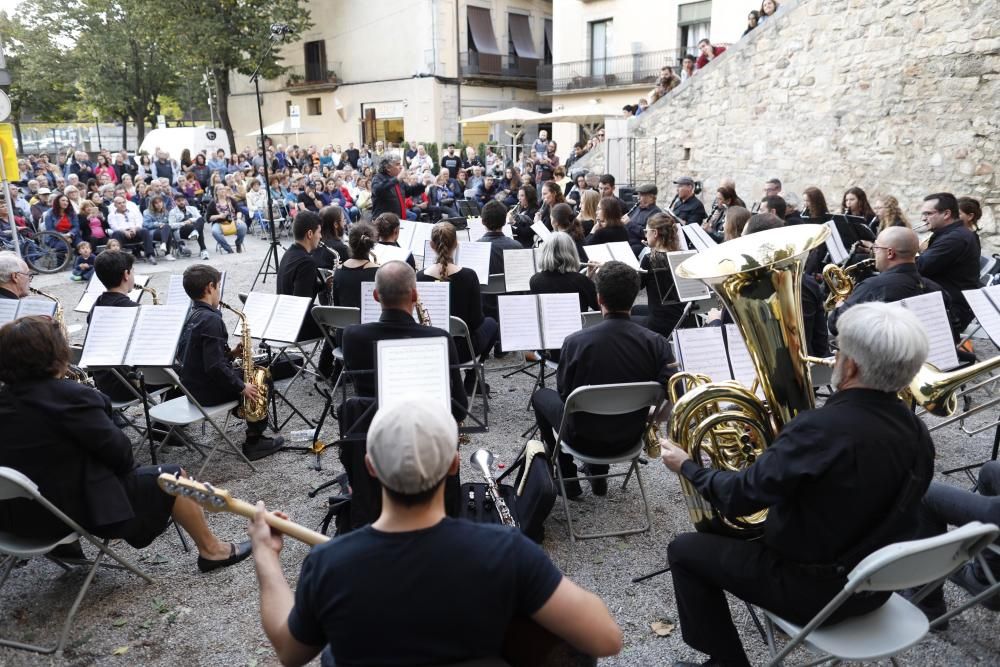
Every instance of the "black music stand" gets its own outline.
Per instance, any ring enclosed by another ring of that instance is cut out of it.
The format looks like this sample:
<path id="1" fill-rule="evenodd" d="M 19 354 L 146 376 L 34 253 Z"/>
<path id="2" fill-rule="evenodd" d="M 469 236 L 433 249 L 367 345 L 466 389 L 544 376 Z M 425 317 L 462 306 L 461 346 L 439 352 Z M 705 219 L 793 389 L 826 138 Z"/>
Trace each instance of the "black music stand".
<path id="1" fill-rule="evenodd" d="M 276 237 L 273 205 L 269 182 L 269 172 L 266 145 L 266 138 L 262 115 L 262 102 L 259 84 L 262 66 L 267 58 L 271 53 L 276 42 L 280 40 L 282 34 L 272 32 L 269 38 L 267 48 L 258 61 L 254 70 L 250 77 L 254 84 L 260 136 L 260 143 L 263 166 L 264 185 L 269 226 L 270 244 L 260 267 L 250 288 L 251 292 L 259 279 L 264 284 L 269 274 L 277 277 L 280 261 L 280 253 L 283 249 Z"/>

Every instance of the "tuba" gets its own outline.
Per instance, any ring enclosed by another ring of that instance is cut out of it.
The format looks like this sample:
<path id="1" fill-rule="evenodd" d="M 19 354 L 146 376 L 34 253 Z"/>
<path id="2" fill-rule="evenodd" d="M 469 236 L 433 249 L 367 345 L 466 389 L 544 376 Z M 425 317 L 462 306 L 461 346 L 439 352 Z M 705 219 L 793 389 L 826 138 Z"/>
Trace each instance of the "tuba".
<path id="1" fill-rule="evenodd" d="M 823 279 L 828 289 L 829 294 L 824 303 L 824 307 L 827 312 L 831 311 L 848 298 L 859 281 L 858 277 L 875 266 L 874 258 L 868 258 L 845 268 L 832 263 L 826 265 L 822 272 Z"/>
<path id="2" fill-rule="evenodd" d="M 708 465 L 718 470 L 739 471 L 753 464 L 784 426 L 800 412 L 815 407 L 809 364 L 815 361 L 807 357 L 801 302 L 801 283 L 808 252 L 825 242 L 830 230 L 822 225 L 799 225 L 789 228 L 774 229 L 735 239 L 693 256 L 677 267 L 680 277 L 700 280 L 713 289 L 728 309 L 747 344 L 766 402 L 749 389 L 734 381 L 711 382 L 706 376 L 679 372 L 672 377 L 668 387 L 674 405 L 668 424 L 670 438 L 689 454 L 697 465 Z M 682 475 L 680 481 L 692 522 L 697 530 L 744 537 L 760 534 L 767 510 L 743 517 L 728 517 L 715 510 Z"/>
<path id="3" fill-rule="evenodd" d="M 219 305 L 236 314 L 241 324 L 241 337 L 242 353 L 241 364 L 245 384 L 251 384 L 257 387 L 258 393 L 257 399 L 241 397 L 241 405 L 238 413 L 240 417 L 249 422 L 257 422 L 266 419 L 268 406 L 268 388 L 267 384 L 270 378 L 270 372 L 268 368 L 255 365 L 253 358 L 253 344 L 247 319 L 244 313 L 233 308 L 222 301 Z"/>

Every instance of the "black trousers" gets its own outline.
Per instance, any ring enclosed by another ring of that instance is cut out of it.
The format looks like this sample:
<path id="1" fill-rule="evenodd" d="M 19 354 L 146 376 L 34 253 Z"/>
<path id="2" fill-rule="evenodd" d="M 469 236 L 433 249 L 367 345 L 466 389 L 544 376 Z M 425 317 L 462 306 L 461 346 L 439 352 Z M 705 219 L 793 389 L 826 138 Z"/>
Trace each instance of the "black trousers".
<path id="1" fill-rule="evenodd" d="M 749 665 L 725 595 L 726 590 L 745 602 L 761 607 L 797 624 L 804 625 L 844 588 L 846 577 L 842 575 L 819 576 L 805 572 L 800 566 L 783 560 L 759 540 L 747 541 L 706 533 L 686 533 L 678 536 L 668 545 L 668 554 L 683 639 L 689 646 L 726 664 Z M 889 597 L 888 593 L 864 593 L 849 599 L 827 623 L 866 613 L 880 606 Z"/>
<path id="2" fill-rule="evenodd" d="M 560 427 L 564 409 L 564 403 L 557 391 L 550 388 L 540 388 L 533 394 L 531 402 L 534 410 L 541 438 L 544 443 L 551 459 L 553 452 L 557 452 L 556 434 Z M 559 452 L 557 461 L 564 477 L 571 477 L 577 475 L 577 468 L 572 456 L 563 452 Z M 582 453 L 591 453 L 598 455 L 603 453 L 593 447 L 588 447 L 588 443 L 575 440 L 566 442 Z M 606 465 L 589 465 L 589 474 L 606 474 L 610 467 Z"/>
<path id="3" fill-rule="evenodd" d="M 112 238 L 116 239 L 123 247 L 141 244 L 146 257 L 155 257 L 155 253 L 153 240 L 149 230 L 142 228 L 138 228 L 133 236 L 129 237 L 124 231 L 116 231 L 112 233 Z"/>

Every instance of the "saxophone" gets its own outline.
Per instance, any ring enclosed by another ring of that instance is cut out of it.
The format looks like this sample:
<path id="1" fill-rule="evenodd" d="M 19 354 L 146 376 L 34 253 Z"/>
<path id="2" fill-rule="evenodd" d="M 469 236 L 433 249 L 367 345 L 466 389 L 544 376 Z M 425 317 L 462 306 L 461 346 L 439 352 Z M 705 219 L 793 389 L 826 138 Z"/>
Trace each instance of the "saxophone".
<path id="1" fill-rule="evenodd" d="M 471 463 L 479 467 L 484 477 L 487 487 L 487 492 L 497 511 L 500 521 L 503 525 L 516 528 L 517 524 L 516 520 L 503 499 L 492 473 L 491 468 L 494 458 L 490 452 L 484 449 L 479 449 L 471 456 Z"/>
<path id="2" fill-rule="evenodd" d="M 65 320 L 64 310 L 60 300 L 50 294 L 36 288 L 29 286 L 30 293 L 52 300 L 57 305 L 53 316 L 54 320 L 58 325 L 65 340 L 69 345 L 69 335 L 66 327 Z M 64 378 L 87 386 L 94 387 L 93 379 L 82 369 L 72 364 L 69 364 Z"/>
<path id="3" fill-rule="evenodd" d="M 246 317 L 241 311 L 235 309 L 224 302 L 219 302 L 221 306 L 237 315 L 241 324 L 241 337 L 242 353 L 241 364 L 245 384 L 251 384 L 257 388 L 258 396 L 255 400 L 242 396 L 238 416 L 249 422 L 257 422 L 266 419 L 268 406 L 268 388 L 267 384 L 270 378 L 270 373 L 268 368 L 255 365 L 252 352 L 253 344 L 249 327 Z"/>
<path id="4" fill-rule="evenodd" d="M 141 291 L 150 294 L 153 301 L 153 305 L 160 305 L 160 303 L 157 292 L 154 288 L 146 286 L 135 286 Z"/>
<path id="5" fill-rule="evenodd" d="M 432 326 L 430 315 L 419 299 L 414 306 L 418 319 L 420 325 L 425 326 Z"/>

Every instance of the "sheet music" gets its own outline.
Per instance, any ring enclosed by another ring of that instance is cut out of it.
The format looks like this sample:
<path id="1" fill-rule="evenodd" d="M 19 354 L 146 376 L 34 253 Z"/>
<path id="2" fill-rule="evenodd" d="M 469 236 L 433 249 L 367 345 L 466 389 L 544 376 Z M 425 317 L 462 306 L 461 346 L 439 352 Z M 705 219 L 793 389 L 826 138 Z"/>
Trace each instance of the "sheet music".
<path id="1" fill-rule="evenodd" d="M 183 274 L 171 274 L 166 297 L 166 305 L 178 305 L 191 306 L 191 300 L 186 293 L 183 287 Z"/>
<path id="2" fill-rule="evenodd" d="M 401 261 L 406 262 L 412 251 L 408 248 L 378 243 L 374 247 L 372 252 L 377 258 L 379 265 L 383 265 L 391 261 Z"/>
<path id="3" fill-rule="evenodd" d="M 526 292 L 530 290 L 530 279 L 537 272 L 535 250 L 531 249 L 503 249 L 505 292 Z"/>
<path id="4" fill-rule="evenodd" d="M 538 302 L 535 295 L 502 295 L 498 297 L 501 340 L 503 351 L 535 350 L 543 348 L 538 311 Z"/>
<path id="5" fill-rule="evenodd" d="M 541 221 L 534 221 L 531 226 L 531 230 L 542 239 L 543 242 L 547 242 L 552 235 L 553 232 L 546 227 Z"/>
<path id="6" fill-rule="evenodd" d="M 313 302 L 312 298 L 287 295 L 279 295 L 276 300 L 270 320 L 261 337 L 272 341 L 294 342 L 298 340 L 298 335 L 305 317 Z"/>
<path id="7" fill-rule="evenodd" d="M 470 239 L 477 241 L 485 235 L 487 231 L 480 218 L 467 218 L 467 228 L 469 231 Z"/>
<path id="8" fill-rule="evenodd" d="M 0 325 L 11 321 L 15 319 L 19 304 L 19 300 L 9 299 L 0 299 Z"/>
<path id="9" fill-rule="evenodd" d="M 677 268 L 688 258 L 697 254 L 696 250 L 682 251 L 668 252 L 667 257 L 671 273 L 673 277 L 677 299 L 682 302 L 687 302 L 706 299 L 711 296 L 711 289 L 700 280 L 683 278 L 678 275 Z"/>
<path id="10" fill-rule="evenodd" d="M 95 273 L 88 283 L 85 291 L 77 305 L 74 309 L 74 312 L 89 313 L 97 299 L 105 290 L 104 286 L 97 278 Z"/>
<path id="11" fill-rule="evenodd" d="M 606 244 L 613 258 L 630 266 L 634 269 L 638 271 L 640 267 L 638 260 L 631 248 L 628 242 L 615 242 Z"/>
<path id="12" fill-rule="evenodd" d="M 381 314 L 381 305 L 374 299 L 375 283 L 372 281 L 361 283 L 361 323 L 377 322 L 380 318 Z"/>
<path id="13" fill-rule="evenodd" d="M 418 398 L 423 402 L 438 403 L 450 411 L 451 407 L 448 340 L 445 336 L 431 338 L 384 340 L 377 341 L 377 390 L 379 409 L 409 398 Z"/>
<path id="14" fill-rule="evenodd" d="M 541 336 L 544 349 L 560 349 L 566 337 L 582 329 L 582 322 L 579 297 L 576 293 L 564 293 L 562 294 L 542 294 L 537 296 L 540 305 L 541 319 Z"/>
<path id="15" fill-rule="evenodd" d="M 438 262 L 437 254 L 431 246 L 431 241 L 428 239 L 424 241 L 422 253 L 422 267 L 424 270 Z"/>
<path id="16" fill-rule="evenodd" d="M 940 292 L 933 292 L 902 300 L 899 304 L 914 313 L 920 321 L 928 337 L 930 347 L 927 361 L 935 366 L 940 370 L 950 370 L 959 364 L 956 349 L 942 295 Z"/>
<path id="17" fill-rule="evenodd" d="M 713 382 L 717 381 L 733 379 L 732 373 L 730 369 L 721 327 L 703 327 L 699 328 L 674 329 L 676 356 L 685 372 L 705 374 L 710 377 Z"/>
<path id="18" fill-rule="evenodd" d="M 749 389 L 757 377 L 757 373 L 745 342 L 736 324 L 725 324 L 725 331 L 728 354 L 733 378 Z M 763 394 L 758 385 L 757 395 Z"/>
<path id="19" fill-rule="evenodd" d="M 95 307 L 88 329 L 79 366 L 84 368 L 121 366 L 130 340 L 134 324 L 141 308 L 104 307 Z"/>
<path id="20" fill-rule="evenodd" d="M 698 224 L 688 224 L 681 227 L 683 234 L 689 239 L 691 244 L 697 251 L 701 251 L 709 249 L 717 244 L 713 238 Z"/>
<path id="21" fill-rule="evenodd" d="M 608 246 L 610 244 L 597 244 L 584 246 L 589 262 L 594 262 L 601 264 L 615 260 Z"/>
<path id="22" fill-rule="evenodd" d="M 835 264 L 840 264 L 849 258 L 849 254 L 844 244 L 837 227 L 834 221 L 831 220 L 823 223 L 830 229 L 831 233 L 825 243 L 832 260 Z"/>
<path id="23" fill-rule="evenodd" d="M 16 317 L 19 318 L 36 315 L 45 315 L 50 317 L 54 316 L 57 304 L 52 300 L 44 298 L 25 298 L 13 302 L 18 304 Z"/>
<path id="24" fill-rule="evenodd" d="M 1000 310 L 986 294 L 987 289 L 993 289 L 1000 290 L 1000 286 L 991 286 L 993 287 L 974 290 L 964 290 L 963 294 L 968 304 L 973 311 L 978 322 L 994 344 L 1000 346 Z M 996 302 L 1000 303 L 1000 291 L 998 293 Z"/>
<path id="25" fill-rule="evenodd" d="M 246 318 L 252 338 L 261 339 L 270 321 L 277 295 L 259 292 L 250 292 L 241 311 Z M 237 322 L 236 335 L 241 334 L 241 328 Z"/>
<path id="26" fill-rule="evenodd" d="M 448 331 L 450 324 L 450 283 L 446 281 L 419 281 L 416 286 L 420 300 L 431 319 L 431 325 Z M 414 308 L 414 320 L 420 321 Z"/>
<path id="27" fill-rule="evenodd" d="M 464 229 L 456 229 L 456 235 L 460 243 L 461 242 L 472 241 L 470 229 L 466 228 Z"/>
<path id="28" fill-rule="evenodd" d="M 455 262 L 462 267 L 472 269 L 477 275 L 481 285 L 488 285 L 489 281 L 489 269 L 492 244 L 483 242 L 467 241 L 462 241 L 459 245 Z"/>
<path id="29" fill-rule="evenodd" d="M 425 242 L 430 239 L 433 225 L 426 223 L 415 222 L 413 237 L 409 246 L 408 246 L 413 254 L 419 254 L 423 252 L 425 247 Z"/>
<path id="30" fill-rule="evenodd" d="M 139 289 L 140 286 L 145 287 L 148 283 L 151 277 L 147 275 L 134 275 L 134 282 L 135 288 L 127 294 L 132 301 L 138 303 L 143 293 L 141 289 Z"/>
<path id="31" fill-rule="evenodd" d="M 405 219 L 400 221 L 400 232 L 397 241 L 402 248 L 412 248 L 412 242 L 415 231 L 415 226 L 422 223 Z"/>
<path id="32" fill-rule="evenodd" d="M 174 365 L 177 345 L 186 320 L 188 306 L 176 305 L 144 305 L 137 309 L 124 309 L 139 311 L 134 327 L 129 347 L 124 359 L 124 366 L 152 366 L 165 367 Z"/>

